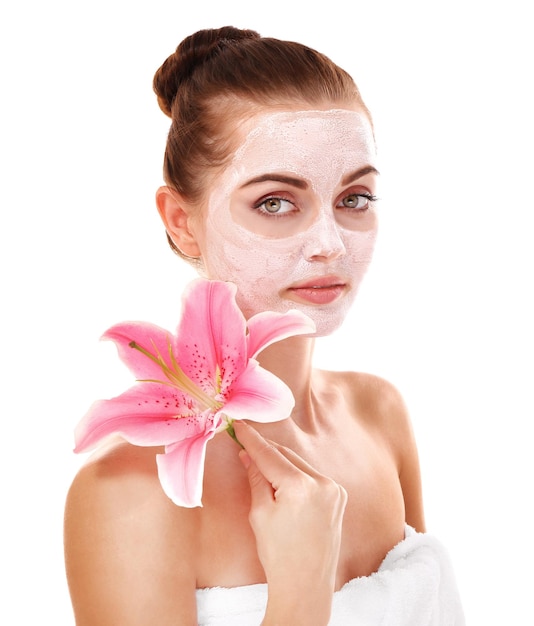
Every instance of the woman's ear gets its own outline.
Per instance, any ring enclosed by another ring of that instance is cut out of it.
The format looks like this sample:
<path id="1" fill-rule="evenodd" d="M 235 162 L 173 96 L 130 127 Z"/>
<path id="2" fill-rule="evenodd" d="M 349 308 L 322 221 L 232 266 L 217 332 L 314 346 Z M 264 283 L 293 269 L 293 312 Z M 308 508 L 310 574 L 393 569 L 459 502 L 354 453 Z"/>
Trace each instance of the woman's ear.
<path id="1" fill-rule="evenodd" d="M 195 236 L 190 227 L 191 219 L 191 215 L 185 208 L 186 204 L 176 191 L 166 186 L 161 186 L 156 193 L 156 204 L 161 218 L 168 234 L 178 249 L 185 255 L 189 257 L 197 258 L 202 255 Z"/>

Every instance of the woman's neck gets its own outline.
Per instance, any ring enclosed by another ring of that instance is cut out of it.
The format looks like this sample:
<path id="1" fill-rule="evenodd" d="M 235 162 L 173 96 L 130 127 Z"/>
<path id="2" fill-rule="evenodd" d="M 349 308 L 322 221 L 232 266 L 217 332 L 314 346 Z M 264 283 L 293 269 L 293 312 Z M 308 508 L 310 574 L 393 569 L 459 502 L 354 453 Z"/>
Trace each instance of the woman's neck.
<path id="1" fill-rule="evenodd" d="M 295 399 L 295 408 L 293 412 L 293 418 L 299 422 L 299 418 L 310 414 L 312 394 L 311 384 L 312 374 L 312 362 L 315 339 L 306 337 L 291 337 L 282 341 L 273 344 L 261 352 L 257 358 L 261 366 L 279 377 L 291 390 Z"/>

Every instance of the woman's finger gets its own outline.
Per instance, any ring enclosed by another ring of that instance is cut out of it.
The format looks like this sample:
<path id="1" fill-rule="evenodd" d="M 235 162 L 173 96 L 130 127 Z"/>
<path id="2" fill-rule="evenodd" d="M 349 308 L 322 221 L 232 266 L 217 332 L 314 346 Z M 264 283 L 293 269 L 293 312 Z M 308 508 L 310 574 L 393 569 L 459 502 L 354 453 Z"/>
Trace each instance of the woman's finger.
<path id="1" fill-rule="evenodd" d="M 289 465 L 283 459 L 289 462 L 290 465 L 295 467 L 312 477 L 317 478 L 321 478 L 325 476 L 319 472 L 309 464 L 301 457 L 291 449 L 270 440 L 266 439 L 261 435 L 251 426 L 245 422 L 235 421 L 234 426 L 239 433 L 238 438 L 249 454 L 251 458 L 257 462 L 259 468 L 263 471 L 261 461 L 258 464 L 258 457 L 266 458 L 271 468 L 278 467 L 283 471 L 287 471 Z"/>
<path id="2" fill-rule="evenodd" d="M 257 466 L 245 450 L 241 450 L 239 454 L 240 459 L 246 469 L 251 490 L 252 508 L 258 507 L 264 504 L 271 504 L 275 499 L 275 493 L 271 484 L 260 471 Z"/>
<path id="3" fill-rule="evenodd" d="M 234 424 L 236 434 L 240 442 L 244 447 L 251 460 L 257 467 L 261 473 L 269 482 L 275 490 L 279 487 L 281 481 L 289 476 L 298 474 L 300 470 L 273 445 L 266 440 L 252 427 L 245 423 L 237 420 Z"/>
<path id="4" fill-rule="evenodd" d="M 265 440 L 271 445 L 276 448 L 279 452 L 295 466 L 302 471 L 314 478 L 324 478 L 324 474 L 321 473 L 308 463 L 304 459 L 291 449 L 271 441 L 272 440 Z"/>

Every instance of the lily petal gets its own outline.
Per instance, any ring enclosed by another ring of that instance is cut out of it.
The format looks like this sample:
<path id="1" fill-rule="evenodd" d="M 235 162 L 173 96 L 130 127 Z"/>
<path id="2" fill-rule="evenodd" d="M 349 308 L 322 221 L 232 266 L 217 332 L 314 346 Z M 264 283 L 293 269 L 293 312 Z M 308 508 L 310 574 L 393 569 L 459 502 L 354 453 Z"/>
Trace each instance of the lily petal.
<path id="1" fill-rule="evenodd" d="M 271 372 L 260 367 L 257 361 L 250 360 L 248 367 L 239 378 L 233 383 L 227 400 L 222 411 L 233 419 L 247 419 L 258 422 L 271 422 L 285 419 L 290 416 L 295 403 L 293 395 L 288 386 Z"/>
<path id="2" fill-rule="evenodd" d="M 294 335 L 311 334 L 315 333 L 316 329 L 314 322 L 306 315 L 300 311 L 293 309 L 285 313 L 272 312 L 268 311 L 258 313 L 250 318 L 247 324 L 249 332 L 248 337 L 248 357 L 253 358 L 262 350 L 273 343 Z"/>
<path id="3" fill-rule="evenodd" d="M 207 443 L 215 434 L 215 429 L 208 429 L 203 435 L 185 439 L 166 448 L 166 453 L 156 455 L 159 479 L 163 489 L 169 498 L 177 505 L 190 508 L 203 505 L 201 501 L 203 486 L 204 465 Z"/>
<path id="4" fill-rule="evenodd" d="M 75 428 L 75 452 L 89 451 L 108 436 L 114 433 L 118 434 L 131 443 L 143 446 L 168 445 L 172 443 L 197 434 L 199 430 L 199 416 L 195 415 L 189 400 L 174 389 L 164 385 L 145 383 L 139 383 L 116 398 L 96 401 Z"/>
<path id="5" fill-rule="evenodd" d="M 129 344 L 133 341 L 154 355 L 160 353 L 166 365 L 171 366 L 169 355 L 169 342 L 172 342 L 172 335 L 166 330 L 156 325 L 145 322 L 125 322 L 113 326 L 102 335 L 102 339 L 108 339 L 114 341 L 121 359 L 138 379 L 147 379 L 166 380 L 160 366 L 138 350 L 133 348 Z"/>
<path id="6" fill-rule="evenodd" d="M 177 331 L 176 354 L 183 371 L 199 386 L 207 393 L 219 393 L 246 367 L 246 321 L 235 301 L 236 285 L 232 283 L 197 279 L 188 285 L 183 297 L 183 314 Z"/>

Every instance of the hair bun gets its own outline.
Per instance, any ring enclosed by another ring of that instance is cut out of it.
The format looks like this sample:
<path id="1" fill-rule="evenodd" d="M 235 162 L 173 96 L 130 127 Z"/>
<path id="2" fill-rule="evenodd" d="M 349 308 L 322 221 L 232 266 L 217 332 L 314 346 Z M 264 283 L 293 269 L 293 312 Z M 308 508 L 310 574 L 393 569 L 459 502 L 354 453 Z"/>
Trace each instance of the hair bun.
<path id="1" fill-rule="evenodd" d="M 261 38 L 257 31 L 236 28 L 231 25 L 217 29 L 203 29 L 185 38 L 179 45 L 174 53 L 169 56 L 155 74 L 153 82 L 153 87 L 158 99 L 158 103 L 161 109 L 167 116 L 172 117 L 172 104 L 181 85 L 191 77 L 196 68 L 202 65 L 225 47 L 232 43 L 248 39 Z"/>

